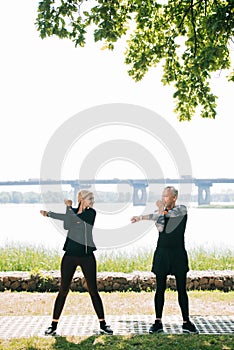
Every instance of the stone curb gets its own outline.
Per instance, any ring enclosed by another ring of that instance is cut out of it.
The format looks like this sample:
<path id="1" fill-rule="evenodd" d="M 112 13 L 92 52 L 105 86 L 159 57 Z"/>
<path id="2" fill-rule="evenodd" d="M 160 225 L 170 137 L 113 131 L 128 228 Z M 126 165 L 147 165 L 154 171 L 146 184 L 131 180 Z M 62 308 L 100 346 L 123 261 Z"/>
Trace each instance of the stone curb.
<path id="1" fill-rule="evenodd" d="M 60 282 L 60 271 L 21 272 L 14 271 L 16 272 L 0 272 L 0 291 L 10 290 L 11 291 L 47 292 L 54 292 L 58 291 Z M 99 291 L 113 292 L 116 291 L 133 291 L 137 292 L 144 291 L 154 291 L 156 286 L 155 274 L 148 272 L 136 271 L 131 273 L 113 272 L 101 272 L 97 274 L 97 282 Z M 227 292 L 234 290 L 234 270 L 216 271 L 218 270 L 213 271 L 190 271 L 187 275 L 187 290 L 215 290 L 215 289 Z M 71 283 L 71 290 L 76 291 L 83 292 L 87 291 L 85 280 L 81 272 L 76 272 Z M 167 279 L 167 288 L 174 290 L 176 290 L 176 282 L 174 276 L 169 275 Z"/>

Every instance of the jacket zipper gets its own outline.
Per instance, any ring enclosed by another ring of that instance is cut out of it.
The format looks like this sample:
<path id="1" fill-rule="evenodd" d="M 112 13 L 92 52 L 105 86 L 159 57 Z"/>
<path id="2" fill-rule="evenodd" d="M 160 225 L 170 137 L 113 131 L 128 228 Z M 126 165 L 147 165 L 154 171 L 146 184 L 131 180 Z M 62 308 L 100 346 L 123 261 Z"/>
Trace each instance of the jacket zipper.
<path id="1" fill-rule="evenodd" d="M 85 251 L 87 255 L 87 231 L 86 222 L 84 222 L 85 228 Z"/>

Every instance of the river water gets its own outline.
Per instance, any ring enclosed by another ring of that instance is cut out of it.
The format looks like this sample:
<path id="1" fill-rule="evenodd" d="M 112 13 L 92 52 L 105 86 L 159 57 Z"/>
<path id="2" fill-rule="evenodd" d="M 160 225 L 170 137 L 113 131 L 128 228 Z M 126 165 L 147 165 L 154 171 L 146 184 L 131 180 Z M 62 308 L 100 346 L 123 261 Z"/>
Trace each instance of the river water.
<path id="1" fill-rule="evenodd" d="M 56 226 L 52 220 L 41 216 L 39 212 L 43 208 L 41 204 L 0 204 L 1 228 L 0 243 L 1 247 L 7 243 L 29 243 L 36 246 L 41 245 L 47 248 L 55 248 L 62 251 L 63 244 L 65 239 L 66 232 Z M 234 231 L 234 209 L 210 209 L 191 207 L 188 210 L 188 219 L 186 231 L 186 248 L 204 247 L 206 250 L 214 248 L 224 249 L 228 248 L 234 251 L 234 241 L 233 237 Z M 147 229 L 141 232 L 142 228 L 141 223 L 134 224 L 135 229 L 139 234 L 135 236 L 134 240 L 126 241 L 126 245 L 111 247 L 117 250 L 131 252 L 140 248 L 150 248 L 155 247 L 157 239 L 157 231 L 154 225 L 149 222 L 145 222 Z M 125 211 L 109 215 L 103 215 L 103 212 L 97 210 L 97 214 L 95 227 L 109 229 L 118 226 L 125 226 L 129 224 L 130 218 L 134 215 L 139 215 L 142 211 L 142 207 L 134 207 L 131 205 Z M 103 250 L 103 246 L 98 246 L 99 249 Z M 108 203 L 104 205 L 108 208 Z M 95 237 L 95 228 L 94 230 L 94 239 Z"/>

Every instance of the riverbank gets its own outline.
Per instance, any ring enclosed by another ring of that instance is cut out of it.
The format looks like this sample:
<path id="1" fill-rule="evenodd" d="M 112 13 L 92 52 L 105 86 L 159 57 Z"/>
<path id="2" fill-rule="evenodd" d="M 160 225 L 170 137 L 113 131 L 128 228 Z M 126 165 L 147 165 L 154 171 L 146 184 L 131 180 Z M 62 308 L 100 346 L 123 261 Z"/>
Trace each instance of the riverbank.
<path id="1" fill-rule="evenodd" d="M 33 272 L 43 270 L 59 270 L 60 268 L 61 257 L 63 253 L 55 249 L 50 249 L 46 248 L 42 245 L 38 246 L 26 244 L 14 243 L 10 243 L 0 248 L 0 271 L 20 271 Z M 134 271 L 151 271 L 153 252 L 154 254 L 154 247 L 149 248 L 140 248 L 127 252 L 115 250 L 104 251 L 100 251 L 95 252 L 98 264 L 97 266 L 99 272 L 117 272 L 130 273 Z M 234 255 L 232 249 L 224 248 L 209 248 L 202 246 L 188 249 L 189 261 L 190 270 L 200 271 L 213 270 L 234 270 Z"/>
<path id="2" fill-rule="evenodd" d="M 234 205 L 232 204 L 210 204 L 208 205 L 200 205 L 195 208 L 199 209 L 234 209 Z"/>

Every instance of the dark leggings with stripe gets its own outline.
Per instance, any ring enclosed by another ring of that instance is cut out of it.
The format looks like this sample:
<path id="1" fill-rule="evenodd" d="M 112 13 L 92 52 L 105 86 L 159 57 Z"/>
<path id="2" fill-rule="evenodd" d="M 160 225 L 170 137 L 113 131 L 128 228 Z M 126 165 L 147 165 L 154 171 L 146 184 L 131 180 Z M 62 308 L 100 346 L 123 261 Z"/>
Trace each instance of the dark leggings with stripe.
<path id="1" fill-rule="evenodd" d="M 66 256 L 66 252 L 62 259 L 61 266 L 61 282 L 58 295 L 55 301 L 53 315 L 53 319 L 58 320 L 62 312 L 70 286 L 73 277 L 76 270 L 77 266 L 80 266 L 86 281 L 87 286 L 92 302 L 94 308 L 97 315 L 99 319 L 104 319 L 104 313 L 102 301 L 97 288 L 96 267 L 96 260 L 94 254 L 87 256 L 78 257 L 74 256 Z"/>
<path id="2" fill-rule="evenodd" d="M 186 272 L 185 274 L 181 274 L 175 275 L 178 295 L 178 300 L 182 315 L 183 319 L 183 321 L 188 321 L 189 319 L 189 306 L 188 297 L 186 289 Z M 155 296 L 155 306 L 156 318 L 160 318 L 161 320 L 163 310 L 164 302 L 164 298 L 166 287 L 166 285 L 167 275 L 158 275 L 157 273 L 156 277 L 157 285 Z"/>

